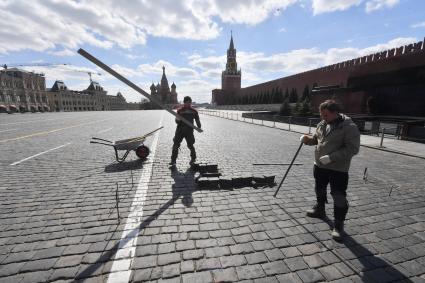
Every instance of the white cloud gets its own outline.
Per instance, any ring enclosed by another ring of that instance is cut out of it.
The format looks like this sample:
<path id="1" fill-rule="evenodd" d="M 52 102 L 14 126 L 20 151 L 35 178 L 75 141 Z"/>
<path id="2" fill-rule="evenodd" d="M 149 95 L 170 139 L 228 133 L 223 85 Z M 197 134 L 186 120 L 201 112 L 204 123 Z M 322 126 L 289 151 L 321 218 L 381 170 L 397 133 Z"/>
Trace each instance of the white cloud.
<path id="1" fill-rule="evenodd" d="M 313 0 L 312 4 L 313 12 L 315 15 L 323 13 L 347 10 L 353 6 L 359 6 L 365 0 Z M 365 9 L 367 13 L 377 10 L 385 8 L 390 8 L 398 4 L 400 0 L 368 0 L 365 5 L 366 5 Z"/>
<path id="2" fill-rule="evenodd" d="M 396 38 L 387 42 L 387 43 L 378 44 L 370 47 L 365 48 L 360 50 L 359 55 L 360 56 L 362 56 L 370 54 L 381 51 L 385 51 L 385 50 L 394 48 L 410 44 L 418 41 L 417 38 L 411 37 L 399 37 L 401 38 Z"/>
<path id="3" fill-rule="evenodd" d="M 297 2 L 299 0 L 239 0 L 235 1 L 219 0 L 200 0 L 178 1 L 163 0 L 151 1 L 135 1 L 129 0 L 117 2 L 112 0 L 83 0 L 79 1 L 69 0 L 33 0 L 29 6 L 27 1 L 21 0 L 0 2 L 0 54 L 27 49 L 38 51 L 75 49 L 83 45 L 89 45 L 102 48 L 109 49 L 115 46 L 126 48 L 145 44 L 148 36 L 182 39 L 205 40 L 216 38 L 221 30 L 218 19 L 222 22 L 253 25 L 258 24 L 274 14 Z M 58 56 L 69 55 L 69 51 L 65 51 Z"/>
<path id="4" fill-rule="evenodd" d="M 127 78 L 139 77 L 143 75 L 142 74 L 136 70 L 131 68 L 126 67 L 116 64 L 114 64 L 111 66 L 110 67 L 121 75 Z M 109 76 L 112 78 L 114 76 L 108 75 Z"/>
<path id="5" fill-rule="evenodd" d="M 218 87 L 217 85 L 207 81 L 203 80 L 187 80 L 185 81 L 181 81 L 177 87 L 178 99 L 179 101 L 183 100 L 183 96 L 190 96 L 194 102 L 211 102 L 211 90 Z"/>
<path id="6" fill-rule="evenodd" d="M 369 13 L 373 11 L 378 10 L 384 8 L 390 8 L 398 4 L 399 2 L 399 0 L 371 0 L 366 3 L 366 12 Z"/>
<path id="7" fill-rule="evenodd" d="M 64 57 L 75 56 L 77 53 L 76 52 L 69 49 L 62 49 L 64 50 L 49 52 L 49 53 L 56 56 Z"/>
<path id="8" fill-rule="evenodd" d="M 425 21 L 417 23 L 411 25 L 412 28 L 424 28 L 425 26 Z"/>
<path id="9" fill-rule="evenodd" d="M 313 10 L 313 12 L 315 15 L 323 13 L 346 10 L 355 5 L 359 6 L 362 1 L 363 0 L 313 0 L 312 4 Z"/>
<path id="10" fill-rule="evenodd" d="M 192 1 L 191 5 L 193 13 L 204 17 L 211 18 L 215 16 L 220 17 L 223 22 L 242 24 L 255 25 L 263 21 L 272 15 L 278 15 L 289 6 L 295 4 L 299 0 L 234 0 L 230 1 L 226 0 L 209 0 L 205 1 Z"/>
<path id="11" fill-rule="evenodd" d="M 174 77 L 186 77 L 195 78 L 199 76 L 198 72 L 194 69 L 183 67 L 178 67 L 167 61 L 161 60 L 150 64 L 142 64 L 137 67 L 137 72 L 145 76 L 149 75 L 153 75 L 157 78 L 158 82 L 161 78 L 163 71 L 162 67 L 164 66 L 167 79 L 172 81 Z"/>
<path id="12" fill-rule="evenodd" d="M 221 69 L 223 69 L 225 65 L 226 61 L 226 55 L 219 56 L 215 56 L 203 57 L 202 56 L 198 54 L 193 54 L 195 55 L 188 56 L 189 64 L 190 66 L 198 68 L 202 70 Z"/>

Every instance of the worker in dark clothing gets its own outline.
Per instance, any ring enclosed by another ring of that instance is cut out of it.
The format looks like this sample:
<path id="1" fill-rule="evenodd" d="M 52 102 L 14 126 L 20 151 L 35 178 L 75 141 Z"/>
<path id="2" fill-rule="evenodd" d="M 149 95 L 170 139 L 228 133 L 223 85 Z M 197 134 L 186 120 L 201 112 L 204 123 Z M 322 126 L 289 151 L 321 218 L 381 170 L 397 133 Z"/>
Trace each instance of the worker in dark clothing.
<path id="1" fill-rule="evenodd" d="M 180 119 L 176 118 L 177 127 L 173 141 L 174 141 L 172 152 L 170 165 L 175 166 L 178 154 L 179 148 L 183 139 L 185 139 L 188 147 L 190 151 L 190 158 L 191 156 L 190 164 L 192 165 L 196 160 L 196 152 L 194 146 L 195 141 L 194 134 L 194 129 L 188 125 L 182 122 Z M 184 105 L 177 110 L 177 114 L 181 116 L 193 124 L 195 119 L 198 128 L 202 128 L 197 110 L 191 106 L 192 101 L 190 97 L 186 96 L 183 101 Z"/>

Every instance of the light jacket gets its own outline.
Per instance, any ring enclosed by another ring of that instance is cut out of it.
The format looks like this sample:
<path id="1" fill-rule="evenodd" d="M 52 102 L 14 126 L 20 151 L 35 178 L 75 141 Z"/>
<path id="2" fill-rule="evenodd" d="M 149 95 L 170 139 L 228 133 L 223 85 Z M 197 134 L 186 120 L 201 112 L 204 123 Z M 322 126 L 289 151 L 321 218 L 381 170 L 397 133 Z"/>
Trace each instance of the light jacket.
<path id="1" fill-rule="evenodd" d="M 360 134 L 357 126 L 351 119 L 351 118 L 343 114 L 339 114 L 339 116 L 336 120 L 329 124 L 330 128 L 328 132 L 326 130 L 328 124 L 323 119 L 317 126 L 316 131 L 311 140 L 306 144 L 311 145 L 316 145 L 315 152 L 315 163 L 318 167 L 337 171 L 346 172 L 349 170 L 352 157 L 359 152 L 360 142 Z M 320 162 L 319 158 L 326 155 L 329 155 L 331 162 L 325 165 Z"/>

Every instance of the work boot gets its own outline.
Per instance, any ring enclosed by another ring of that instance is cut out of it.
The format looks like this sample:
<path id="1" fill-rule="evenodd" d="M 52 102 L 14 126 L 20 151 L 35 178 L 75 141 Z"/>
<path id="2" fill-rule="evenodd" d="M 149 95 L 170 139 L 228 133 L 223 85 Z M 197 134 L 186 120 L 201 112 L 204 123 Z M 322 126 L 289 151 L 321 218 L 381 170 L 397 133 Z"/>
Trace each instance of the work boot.
<path id="1" fill-rule="evenodd" d="M 343 237 L 344 233 L 344 223 L 340 221 L 335 221 L 334 229 L 333 230 L 331 234 L 332 238 L 336 241 L 341 241 Z"/>
<path id="2" fill-rule="evenodd" d="M 312 209 L 307 210 L 306 215 L 309 217 L 315 218 L 319 218 L 322 219 L 326 217 L 325 206 L 326 205 L 315 204 Z"/>

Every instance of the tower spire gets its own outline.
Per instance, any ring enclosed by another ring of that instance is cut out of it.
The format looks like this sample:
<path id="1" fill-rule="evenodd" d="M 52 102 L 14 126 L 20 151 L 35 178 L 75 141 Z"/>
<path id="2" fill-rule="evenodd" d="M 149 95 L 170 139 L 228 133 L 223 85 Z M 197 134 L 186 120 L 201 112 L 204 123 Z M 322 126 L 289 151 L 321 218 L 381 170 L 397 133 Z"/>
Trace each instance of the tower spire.
<path id="1" fill-rule="evenodd" d="M 233 41 L 232 30 L 231 31 L 231 39 L 229 47 L 230 50 L 234 49 L 234 45 Z"/>

